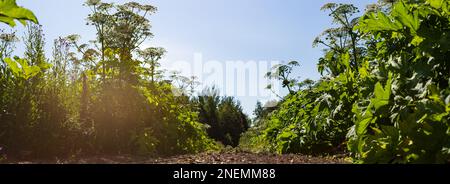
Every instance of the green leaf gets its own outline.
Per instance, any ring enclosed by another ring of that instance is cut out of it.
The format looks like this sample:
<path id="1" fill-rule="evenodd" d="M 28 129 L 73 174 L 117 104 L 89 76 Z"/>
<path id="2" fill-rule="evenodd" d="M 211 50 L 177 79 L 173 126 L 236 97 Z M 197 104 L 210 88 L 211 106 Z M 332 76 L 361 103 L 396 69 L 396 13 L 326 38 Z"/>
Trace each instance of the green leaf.
<path id="1" fill-rule="evenodd" d="M 403 2 L 399 2 L 395 4 L 392 14 L 395 18 L 397 20 L 402 24 L 407 27 L 410 28 L 411 33 L 415 35 L 420 26 L 420 21 L 418 15 L 419 15 L 419 11 L 417 11 L 409 12 L 409 6 L 404 4 Z"/>
<path id="2" fill-rule="evenodd" d="M 385 91 L 382 86 L 381 83 L 377 83 L 375 87 L 375 92 L 374 90 L 375 97 L 376 98 L 372 100 L 372 102 L 376 110 L 377 110 L 386 105 L 389 104 L 389 99 L 385 99 L 384 97 L 386 92 Z"/>
<path id="3" fill-rule="evenodd" d="M 50 69 L 53 65 L 49 63 L 45 62 L 43 62 L 38 65 L 38 66 L 41 70 L 45 70 Z"/>
<path id="4" fill-rule="evenodd" d="M 392 74 L 390 74 L 386 85 L 383 89 L 383 87 L 379 81 L 375 86 L 374 94 L 375 98 L 371 100 L 376 110 L 380 109 L 380 108 L 389 104 L 389 102 L 391 94 L 392 78 Z"/>
<path id="5" fill-rule="evenodd" d="M 16 61 L 15 61 L 10 58 L 5 58 L 4 60 L 5 62 L 9 67 L 13 73 L 13 74 L 17 76 L 18 75 L 20 74 L 21 70 L 18 65 Z"/>
<path id="6" fill-rule="evenodd" d="M 15 0 L 0 0 L 0 22 L 1 22 L 5 23 L 13 27 L 16 25 L 14 21 L 15 20 L 19 20 L 23 25 L 27 20 L 35 23 L 39 23 L 33 12 L 17 5 Z"/>
<path id="7" fill-rule="evenodd" d="M 425 39 L 419 36 L 414 36 L 414 38 L 411 43 L 413 46 L 419 46 L 424 40 Z"/>
<path id="8" fill-rule="evenodd" d="M 362 120 L 363 121 L 358 122 L 356 127 L 357 131 L 357 135 L 363 135 L 365 134 L 368 127 L 372 121 L 373 120 L 373 116 L 371 115 L 366 117 Z"/>
<path id="9" fill-rule="evenodd" d="M 278 137 L 278 138 L 283 140 L 285 139 L 289 139 L 293 137 L 296 137 L 296 134 L 291 131 L 283 131 Z"/>
<path id="10" fill-rule="evenodd" d="M 441 122 L 443 119 L 444 118 L 450 114 L 448 113 L 443 113 L 439 114 L 433 114 L 430 118 L 431 120 L 437 122 Z"/>
<path id="11" fill-rule="evenodd" d="M 359 25 L 354 28 L 358 29 L 364 32 L 377 31 L 397 31 L 403 28 L 401 24 L 398 22 L 394 21 L 383 13 L 383 12 L 380 12 L 376 13 L 372 13 L 362 18 L 362 20 Z"/>
<path id="12" fill-rule="evenodd" d="M 341 55 L 340 58 L 340 62 L 345 66 L 347 70 L 350 70 L 350 55 L 347 51 L 346 53 Z"/>
<path id="13" fill-rule="evenodd" d="M 445 0 L 427 0 L 427 1 L 433 8 L 437 9 L 441 9 L 443 5 L 444 1 Z"/>
<path id="14" fill-rule="evenodd" d="M 15 20 L 12 18 L 1 15 L 0 16 L 0 22 L 2 22 L 7 24 L 11 26 L 12 27 L 13 27 L 17 24 L 13 21 Z"/>
<path id="15" fill-rule="evenodd" d="M 13 60 L 10 58 L 5 58 L 5 62 L 9 67 L 15 76 L 27 80 L 37 75 L 41 72 L 41 68 L 38 66 L 29 66 L 26 60 L 24 59 L 17 58 L 14 60 Z"/>
<path id="16" fill-rule="evenodd" d="M 41 69 L 37 66 L 30 66 L 32 67 L 27 67 L 23 68 L 24 72 L 24 78 L 27 79 L 31 78 L 35 76 L 40 73 Z"/>

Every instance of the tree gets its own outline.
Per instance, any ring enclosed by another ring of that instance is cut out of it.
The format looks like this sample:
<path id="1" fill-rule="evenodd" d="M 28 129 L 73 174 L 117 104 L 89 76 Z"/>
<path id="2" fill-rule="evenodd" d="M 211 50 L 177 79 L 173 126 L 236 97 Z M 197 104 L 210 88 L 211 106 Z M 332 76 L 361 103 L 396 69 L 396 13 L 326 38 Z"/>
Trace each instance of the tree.
<path id="1" fill-rule="evenodd" d="M 298 84 L 299 88 L 302 89 L 306 87 L 308 90 L 312 90 L 313 86 L 316 82 L 315 81 L 310 79 L 307 79 L 303 81 Z"/>
<path id="2" fill-rule="evenodd" d="M 210 88 L 208 88 L 203 90 L 202 94 L 198 97 L 197 101 L 199 110 L 199 120 L 203 123 L 209 125 L 208 132 L 209 136 L 213 138 L 214 139 L 219 140 L 223 137 L 222 136 L 220 132 L 221 123 L 219 119 L 219 115 L 218 108 L 220 104 L 221 99 L 219 95 L 219 91 L 214 87 Z"/>
<path id="3" fill-rule="evenodd" d="M 186 82 L 189 89 L 189 92 L 191 96 L 193 96 L 195 92 L 195 89 L 201 84 L 198 80 L 198 77 L 196 76 L 192 76 L 186 79 L 188 80 Z"/>
<path id="4" fill-rule="evenodd" d="M 208 132 L 209 136 L 218 141 L 226 145 L 237 146 L 239 142 L 240 135 L 248 129 L 250 125 L 250 122 L 248 118 L 243 112 L 241 105 L 232 97 L 219 97 L 219 91 L 214 87 L 205 89 L 202 93 L 195 101 L 198 105 L 200 122 L 204 123 L 209 125 Z"/>
<path id="5" fill-rule="evenodd" d="M 257 101 L 255 109 L 253 113 L 255 115 L 255 119 L 258 119 L 262 117 L 263 115 L 264 109 L 261 102 L 259 101 Z"/>
<path id="6" fill-rule="evenodd" d="M 220 104 L 218 109 L 219 115 L 220 124 L 222 127 L 220 128 L 222 136 L 221 142 L 226 145 L 230 145 L 235 147 L 238 146 L 241 134 L 248 130 L 249 126 L 250 126 L 250 122 L 247 116 L 243 112 L 242 108 L 239 102 L 238 102 L 232 97 L 223 97 Z M 217 127 L 211 127 L 214 128 L 219 128 Z"/>

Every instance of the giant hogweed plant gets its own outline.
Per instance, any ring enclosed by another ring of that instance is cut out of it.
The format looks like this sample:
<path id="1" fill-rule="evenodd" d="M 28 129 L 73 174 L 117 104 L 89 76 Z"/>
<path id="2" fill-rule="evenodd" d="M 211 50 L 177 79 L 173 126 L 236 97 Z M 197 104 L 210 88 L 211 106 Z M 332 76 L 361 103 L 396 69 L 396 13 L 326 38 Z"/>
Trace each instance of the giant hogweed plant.
<path id="1" fill-rule="evenodd" d="M 273 151 L 280 153 L 322 153 L 336 150 L 347 144 L 348 151 L 356 163 L 437 163 L 448 162 L 450 157 L 450 130 L 449 126 L 450 112 L 450 73 L 449 63 L 446 58 L 449 54 L 449 11 L 449 2 L 445 0 L 432 0 L 410 1 L 402 0 L 389 3 L 377 8 L 370 9 L 364 15 L 353 22 L 351 31 L 345 23 L 341 28 L 328 30 L 323 34 L 327 39 L 316 39 L 315 43 L 329 46 L 319 64 L 319 71 L 326 74 L 310 89 L 301 90 L 284 98 L 276 111 L 269 116 L 262 135 L 268 142 Z M 334 12 L 353 12 L 352 6 L 326 4 Z M 353 37 L 357 44 L 349 42 Z M 334 19 L 345 17 L 333 15 Z"/>
<path id="2" fill-rule="evenodd" d="M 358 96 L 357 89 L 357 85 L 359 73 L 365 73 L 358 70 L 359 63 L 358 62 L 363 53 L 361 48 L 358 43 L 360 39 L 359 34 L 353 30 L 358 18 L 354 16 L 358 11 L 354 6 L 346 4 L 342 4 L 328 3 L 321 9 L 329 11 L 334 23 L 338 24 L 338 28 L 328 29 L 323 33 L 314 41 L 314 45 L 322 45 L 326 47 L 325 52 L 325 56 L 321 58 L 318 64 L 318 70 L 325 76 L 314 85 L 310 87 L 291 94 L 284 98 L 279 107 L 269 118 L 267 128 L 262 135 L 269 142 L 273 150 L 279 153 L 300 153 L 319 154 L 339 151 L 343 149 L 342 144 L 345 141 L 348 128 L 352 125 L 352 107 Z"/>
<path id="3" fill-rule="evenodd" d="M 358 103 L 354 104 L 355 122 L 349 133 L 350 142 L 348 146 L 353 155 L 359 162 L 368 163 L 436 163 L 445 162 L 449 160 L 450 134 L 449 124 L 450 114 L 450 69 L 447 59 L 450 49 L 448 41 L 450 13 L 449 1 L 439 0 L 428 0 L 415 3 L 411 1 L 400 1 L 393 5 L 390 13 L 378 12 L 366 14 L 361 20 L 357 29 L 373 39 L 375 43 L 365 61 L 372 61 L 370 73 L 371 80 L 376 83 L 369 99 L 359 99 Z"/>

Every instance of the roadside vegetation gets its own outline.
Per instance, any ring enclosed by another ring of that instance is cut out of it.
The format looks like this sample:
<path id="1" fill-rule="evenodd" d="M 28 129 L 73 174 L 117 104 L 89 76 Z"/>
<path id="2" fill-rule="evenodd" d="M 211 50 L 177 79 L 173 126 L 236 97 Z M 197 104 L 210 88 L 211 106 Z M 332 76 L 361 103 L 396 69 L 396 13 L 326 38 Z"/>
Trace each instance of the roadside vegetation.
<path id="1" fill-rule="evenodd" d="M 298 154 L 281 157 L 305 160 L 299 155 L 344 155 L 354 163 L 450 163 L 450 63 L 447 58 L 450 54 L 450 2 L 446 0 L 383 0 L 366 8 L 363 12 L 351 4 L 326 3 L 321 9 L 329 14 L 333 27 L 324 31 L 313 41 L 313 46 L 323 48 L 323 55 L 317 62 L 317 68 L 322 77 L 316 81 L 310 80 L 298 81 L 292 73 L 302 63 L 295 61 L 275 66 L 266 76 L 269 80 L 279 80 L 288 93 L 278 102 L 258 103 L 254 112 L 255 118 L 251 120 L 243 111 L 239 101 L 231 97 L 221 96 L 215 87 L 205 88 L 202 93 L 196 94 L 195 89 L 200 85 L 195 76 L 182 76 L 177 72 L 161 71 L 160 62 L 167 51 L 160 47 L 142 48 L 142 43 L 152 38 L 150 16 L 158 11 L 155 6 L 133 2 L 121 4 L 105 3 L 99 0 L 88 0 L 84 5 L 92 11 L 86 18 L 87 23 L 96 33 L 96 38 L 88 43 L 80 43 L 81 34 L 65 35 L 49 42 L 54 45 L 51 56 L 47 57 L 44 48 L 47 43 L 42 27 L 33 12 L 17 5 L 15 0 L 0 0 L 0 21 L 2 25 L 13 27 L 19 23 L 27 27 L 23 37 L 19 37 L 16 32 L 0 31 L 0 160 L 69 158 L 94 156 L 127 155 L 150 157 L 196 154 L 229 149 L 224 147 L 238 147 L 230 150 L 245 159 L 258 160 L 257 155 L 243 152 L 266 154 Z M 16 44 L 23 44 L 26 50 L 21 57 L 12 55 Z M 222 154 L 224 160 L 236 160 L 229 152 Z M 212 154 L 205 158 L 213 162 L 219 155 Z M 269 91 L 276 86 L 268 86 Z M 279 158 L 271 156 L 272 161 Z M 190 161 L 188 156 L 182 159 Z"/>

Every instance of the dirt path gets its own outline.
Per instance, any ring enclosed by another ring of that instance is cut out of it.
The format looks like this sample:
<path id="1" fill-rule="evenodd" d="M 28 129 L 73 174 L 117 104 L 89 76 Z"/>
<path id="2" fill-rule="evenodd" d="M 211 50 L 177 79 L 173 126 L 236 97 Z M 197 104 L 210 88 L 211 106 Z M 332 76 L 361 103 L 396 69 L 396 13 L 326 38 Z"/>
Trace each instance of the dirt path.
<path id="1" fill-rule="evenodd" d="M 191 155 L 187 155 L 165 159 L 157 160 L 152 163 L 171 163 L 194 164 L 252 164 L 334 164 L 345 163 L 344 158 L 333 158 L 317 157 L 298 155 L 290 154 L 292 155 L 272 155 L 262 154 L 240 153 L 223 153 L 221 154 L 207 154 Z"/>
<path id="2" fill-rule="evenodd" d="M 340 164 L 347 163 L 342 156 L 332 157 L 316 157 L 292 154 L 288 155 L 260 154 L 244 153 L 201 153 L 203 154 L 175 156 L 168 158 L 148 158 L 132 156 L 102 156 L 82 158 L 78 158 L 63 160 L 56 159 L 51 161 L 7 161 L 7 163 L 32 164 L 109 164 Z"/>

